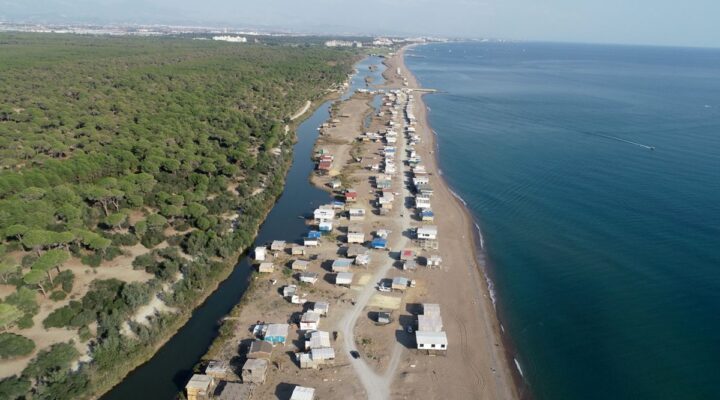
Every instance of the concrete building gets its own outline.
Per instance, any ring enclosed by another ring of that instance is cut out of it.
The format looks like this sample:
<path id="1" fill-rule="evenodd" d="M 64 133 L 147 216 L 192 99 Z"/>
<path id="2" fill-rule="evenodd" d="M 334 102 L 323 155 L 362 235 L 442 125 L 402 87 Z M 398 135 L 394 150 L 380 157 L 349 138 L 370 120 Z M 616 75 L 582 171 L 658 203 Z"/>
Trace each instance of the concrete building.
<path id="1" fill-rule="evenodd" d="M 249 383 L 262 384 L 265 380 L 268 368 L 269 361 L 265 359 L 249 359 L 243 364 L 241 376 L 244 383 Z"/>
<path id="2" fill-rule="evenodd" d="M 185 389 L 187 398 L 189 400 L 206 400 L 210 398 L 215 383 L 213 378 L 207 375 L 201 374 L 194 374 L 186 385 Z"/>

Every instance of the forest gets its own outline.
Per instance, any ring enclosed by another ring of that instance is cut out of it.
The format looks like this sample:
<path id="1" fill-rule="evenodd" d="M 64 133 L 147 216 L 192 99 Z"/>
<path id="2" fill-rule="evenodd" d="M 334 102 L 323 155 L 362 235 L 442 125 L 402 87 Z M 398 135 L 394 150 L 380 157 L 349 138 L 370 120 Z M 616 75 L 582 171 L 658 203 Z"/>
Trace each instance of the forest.
<path id="1" fill-rule="evenodd" d="M 230 43 L 167 37 L 156 38 L 0 33 L 0 373 L 0 399 L 80 399 L 106 390 L 145 357 L 161 342 L 231 269 L 240 253 L 252 243 L 256 230 L 281 191 L 292 154 L 293 132 L 285 129 L 289 117 L 307 101 L 320 98 L 346 79 L 357 56 L 351 49 L 327 49 L 317 45 L 297 46 L 297 39 L 285 46 L 279 39 L 271 45 Z M 171 312 L 155 312 L 138 321 L 133 316 L 159 299 Z"/>

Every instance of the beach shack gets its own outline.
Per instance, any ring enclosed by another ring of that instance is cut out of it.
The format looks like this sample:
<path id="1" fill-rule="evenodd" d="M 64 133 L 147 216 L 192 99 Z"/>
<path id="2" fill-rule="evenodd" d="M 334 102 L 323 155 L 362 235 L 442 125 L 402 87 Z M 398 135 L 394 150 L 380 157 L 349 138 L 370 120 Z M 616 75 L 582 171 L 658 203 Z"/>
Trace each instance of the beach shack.
<path id="1" fill-rule="evenodd" d="M 285 251 L 286 241 L 280 240 L 276 240 L 271 243 L 271 251 L 277 253 Z"/>
<path id="2" fill-rule="evenodd" d="M 345 192 L 344 196 L 345 198 L 345 202 L 348 203 L 357 201 L 358 197 L 358 192 L 354 189 L 347 189 Z"/>
<path id="3" fill-rule="evenodd" d="M 263 273 L 270 273 L 274 272 L 274 264 L 270 262 L 263 262 L 259 264 L 258 268 L 258 272 Z"/>
<path id="4" fill-rule="evenodd" d="M 420 184 L 416 186 L 416 192 L 423 195 L 431 196 L 434 192 L 431 185 L 429 184 Z"/>
<path id="5" fill-rule="evenodd" d="M 351 258 L 356 257 L 363 254 L 368 254 L 369 250 L 363 246 L 358 244 L 354 244 L 352 245 L 351 245 L 347 248 L 346 253 L 347 257 Z"/>
<path id="6" fill-rule="evenodd" d="M 387 189 L 391 188 L 392 184 L 392 182 L 391 178 L 390 178 L 385 175 L 378 175 L 375 180 L 377 190 L 378 189 Z"/>
<path id="7" fill-rule="evenodd" d="M 440 255 L 434 254 L 426 258 L 426 265 L 429 267 L 440 267 L 442 262 L 442 259 Z"/>
<path id="8" fill-rule="evenodd" d="M 355 257 L 354 262 L 355 265 L 361 266 L 365 266 L 365 267 L 369 264 L 371 260 L 371 256 L 368 254 L 359 254 L 359 255 Z"/>
<path id="9" fill-rule="evenodd" d="M 318 281 L 320 275 L 314 272 L 309 272 L 305 271 L 305 272 L 300 273 L 299 278 L 300 281 L 305 283 L 314 284 Z"/>
<path id="10" fill-rule="evenodd" d="M 338 179 L 332 179 L 329 183 L 330 188 L 333 189 L 337 189 L 341 187 L 342 186 L 342 182 Z"/>
<path id="11" fill-rule="evenodd" d="M 305 247 L 316 247 L 319 245 L 319 241 L 321 237 L 321 231 L 312 230 L 308 232 L 308 237 L 304 238 L 303 243 Z"/>
<path id="12" fill-rule="evenodd" d="M 334 260 L 332 264 L 332 271 L 335 272 L 346 272 L 350 271 L 353 260 L 352 259 L 344 258 L 341 258 Z"/>
<path id="13" fill-rule="evenodd" d="M 405 291 L 408 287 L 413 287 L 411 286 L 415 283 L 414 282 L 407 278 L 403 277 L 396 277 L 392 279 L 391 290 Z"/>
<path id="14" fill-rule="evenodd" d="M 323 331 L 315 331 L 310 334 L 310 339 L 305 341 L 305 349 L 308 350 L 322 348 L 327 348 L 331 347 L 330 338 L 329 332 Z"/>
<path id="15" fill-rule="evenodd" d="M 290 395 L 290 400 L 315 400 L 315 389 L 302 386 L 295 386 L 292 395 Z"/>
<path id="16" fill-rule="evenodd" d="M 265 261 L 266 257 L 266 250 L 267 250 L 265 246 L 259 246 L 254 248 L 254 257 L 255 261 Z"/>
<path id="17" fill-rule="evenodd" d="M 302 256 L 306 255 L 307 252 L 305 246 L 296 244 L 293 244 L 291 248 L 291 255 L 296 256 Z"/>
<path id="18" fill-rule="evenodd" d="M 289 328 L 288 324 L 269 324 L 265 333 L 263 340 L 270 343 L 274 344 L 285 344 L 287 337 Z"/>
<path id="19" fill-rule="evenodd" d="M 350 286 L 352 283 L 353 277 L 353 273 L 349 272 L 341 272 L 336 274 L 335 280 L 335 284 L 341 286 Z"/>
<path id="20" fill-rule="evenodd" d="M 420 350 L 437 351 L 447 351 L 448 341 L 447 336 L 445 332 L 435 332 L 419 331 L 415 331 L 417 348 Z"/>
<path id="21" fill-rule="evenodd" d="M 366 214 L 366 210 L 363 208 L 350 208 L 348 211 L 348 217 L 350 221 L 363 221 L 365 218 Z"/>
<path id="22" fill-rule="evenodd" d="M 410 271 L 412 271 L 417 269 L 417 265 L 416 261 L 412 260 L 405 260 L 403 264 L 403 270 Z"/>
<path id="23" fill-rule="evenodd" d="M 283 287 L 283 297 L 286 298 L 290 298 L 296 294 L 297 290 L 297 286 L 295 285 L 287 285 Z"/>
<path id="24" fill-rule="evenodd" d="M 317 330 L 319 326 L 320 318 L 320 314 L 316 313 L 312 311 L 307 312 L 303 313 L 300 319 L 299 324 L 299 330 Z"/>
<path id="25" fill-rule="evenodd" d="M 248 359 L 270 359 L 272 352 L 273 348 L 272 344 L 266 341 L 260 340 L 255 340 L 251 342 L 247 355 L 246 355 Z"/>
<path id="26" fill-rule="evenodd" d="M 291 269 L 294 271 L 306 271 L 309 265 L 309 261 L 305 260 L 294 260 L 291 265 Z"/>
<path id="27" fill-rule="evenodd" d="M 318 223 L 327 220 L 332 220 L 335 216 L 335 209 L 330 205 L 321 206 L 313 211 L 313 216 L 316 223 Z"/>
<path id="28" fill-rule="evenodd" d="M 386 249 L 387 247 L 387 239 L 379 237 L 378 238 L 374 238 L 371 243 L 371 247 L 374 249 Z"/>
<path id="29" fill-rule="evenodd" d="M 434 222 L 434 215 L 433 211 L 429 209 L 425 209 L 420 212 L 420 216 L 422 221 L 425 222 Z"/>
<path id="30" fill-rule="evenodd" d="M 403 249 L 400 254 L 400 260 L 405 261 L 409 260 L 413 260 L 415 257 L 415 252 L 411 249 Z"/>
<path id="31" fill-rule="evenodd" d="M 361 227 L 354 226 L 348 227 L 347 240 L 349 244 L 353 243 L 357 244 L 361 244 L 365 242 L 365 234 Z"/>
<path id="32" fill-rule="evenodd" d="M 186 385 L 185 389 L 188 400 L 206 400 L 210 398 L 214 384 L 214 379 L 210 376 L 203 374 L 194 374 Z"/>
<path id="33" fill-rule="evenodd" d="M 234 374 L 232 372 L 230 367 L 228 363 L 224 361 L 213 360 L 210 361 L 205 369 L 205 374 L 211 377 L 216 381 L 232 379 Z"/>
<path id="34" fill-rule="evenodd" d="M 419 194 L 415 196 L 415 207 L 421 210 L 427 210 L 431 209 L 431 201 L 429 196 Z"/>
<path id="35" fill-rule="evenodd" d="M 220 381 L 214 391 L 212 399 L 215 400 L 238 400 L 251 399 L 254 385 L 229 381 Z"/>
<path id="36" fill-rule="evenodd" d="M 327 316 L 329 309 L 330 306 L 328 302 L 323 302 L 319 301 L 314 303 L 312 311 L 317 313 L 321 315 L 322 316 Z"/>
<path id="37" fill-rule="evenodd" d="M 333 224 L 332 221 L 323 221 L 318 224 L 318 228 L 320 232 L 325 232 L 323 233 L 331 232 L 333 228 Z"/>
<path id="38" fill-rule="evenodd" d="M 433 225 L 426 225 L 421 227 L 417 228 L 416 234 L 418 239 L 423 240 L 437 240 L 437 227 Z"/>
<path id="39" fill-rule="evenodd" d="M 265 381 L 268 369 L 269 361 L 265 359 L 249 359 L 243 364 L 241 372 L 242 381 L 245 383 L 250 383 L 261 384 Z"/>

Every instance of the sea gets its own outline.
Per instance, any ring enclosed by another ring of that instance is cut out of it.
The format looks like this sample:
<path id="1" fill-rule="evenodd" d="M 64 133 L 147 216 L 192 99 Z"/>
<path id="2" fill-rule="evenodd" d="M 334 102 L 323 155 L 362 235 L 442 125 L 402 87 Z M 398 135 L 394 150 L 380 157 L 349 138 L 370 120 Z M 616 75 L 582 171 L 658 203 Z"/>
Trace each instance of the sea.
<path id="1" fill-rule="evenodd" d="M 454 191 L 464 199 L 480 226 L 499 317 L 533 399 L 717 399 L 720 395 L 720 49 L 541 43 L 474 43 L 426 44 L 407 51 L 406 64 L 424 86 L 440 92 L 425 96 L 431 125 L 437 137 L 439 162 L 444 176 Z"/>

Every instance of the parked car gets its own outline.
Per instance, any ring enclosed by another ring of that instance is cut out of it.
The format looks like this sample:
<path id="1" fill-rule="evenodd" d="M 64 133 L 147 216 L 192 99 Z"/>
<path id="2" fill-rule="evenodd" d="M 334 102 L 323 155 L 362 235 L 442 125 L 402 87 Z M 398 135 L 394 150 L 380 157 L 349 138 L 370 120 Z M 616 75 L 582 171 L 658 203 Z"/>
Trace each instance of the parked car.
<path id="1" fill-rule="evenodd" d="M 350 355 L 355 359 L 358 359 L 360 356 L 359 352 L 354 350 L 352 351 L 350 351 Z"/>

